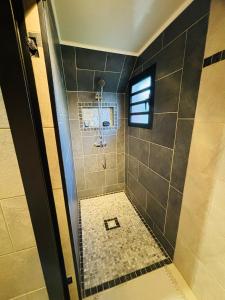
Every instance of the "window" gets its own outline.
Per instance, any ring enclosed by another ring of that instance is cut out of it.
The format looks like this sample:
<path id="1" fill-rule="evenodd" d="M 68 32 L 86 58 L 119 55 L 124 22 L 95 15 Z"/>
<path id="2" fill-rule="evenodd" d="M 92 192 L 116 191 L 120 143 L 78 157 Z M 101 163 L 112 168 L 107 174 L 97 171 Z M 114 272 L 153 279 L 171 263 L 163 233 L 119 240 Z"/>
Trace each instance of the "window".
<path id="1" fill-rule="evenodd" d="M 134 127 L 152 128 L 153 114 L 154 92 L 155 78 L 155 64 L 148 69 L 139 75 L 133 78 L 130 83 L 129 96 L 129 106 L 128 125 Z"/>

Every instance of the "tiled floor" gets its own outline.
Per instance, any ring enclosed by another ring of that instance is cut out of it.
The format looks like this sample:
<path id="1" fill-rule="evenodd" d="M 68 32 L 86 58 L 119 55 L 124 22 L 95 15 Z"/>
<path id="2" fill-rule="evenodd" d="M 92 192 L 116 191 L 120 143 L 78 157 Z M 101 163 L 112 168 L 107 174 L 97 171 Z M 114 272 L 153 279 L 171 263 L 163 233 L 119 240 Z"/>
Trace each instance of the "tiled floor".
<path id="1" fill-rule="evenodd" d="M 167 257 L 159 247 L 155 240 L 140 218 L 132 205 L 126 196 L 124 192 L 82 200 L 80 202 L 82 231 L 83 255 L 84 283 L 84 289 L 87 290 L 97 286 L 102 285 L 97 291 L 110 287 L 106 283 L 113 281 L 112 286 L 138 276 L 136 270 L 143 270 L 143 274 L 149 271 L 146 267 L 155 265 L 159 262 L 165 261 Z M 122 277 L 127 277 L 122 282 L 118 279 Z M 129 275 L 135 274 L 134 277 Z"/>
<path id="2" fill-rule="evenodd" d="M 130 281 L 117 286 L 110 289 L 89 297 L 85 300 L 147 300 L 197 300 L 192 292 L 174 265 L 171 264 L 161 268 Z"/>

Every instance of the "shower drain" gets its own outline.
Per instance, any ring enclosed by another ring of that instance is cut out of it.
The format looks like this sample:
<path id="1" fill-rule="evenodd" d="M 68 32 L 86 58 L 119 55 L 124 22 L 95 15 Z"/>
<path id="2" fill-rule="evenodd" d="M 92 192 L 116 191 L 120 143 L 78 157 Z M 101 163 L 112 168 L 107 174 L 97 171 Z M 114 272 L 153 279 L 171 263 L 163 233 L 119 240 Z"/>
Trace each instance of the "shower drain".
<path id="1" fill-rule="evenodd" d="M 119 228 L 120 226 L 119 222 L 116 216 L 115 218 L 104 220 L 104 223 L 106 230 L 110 230 L 112 229 Z"/>

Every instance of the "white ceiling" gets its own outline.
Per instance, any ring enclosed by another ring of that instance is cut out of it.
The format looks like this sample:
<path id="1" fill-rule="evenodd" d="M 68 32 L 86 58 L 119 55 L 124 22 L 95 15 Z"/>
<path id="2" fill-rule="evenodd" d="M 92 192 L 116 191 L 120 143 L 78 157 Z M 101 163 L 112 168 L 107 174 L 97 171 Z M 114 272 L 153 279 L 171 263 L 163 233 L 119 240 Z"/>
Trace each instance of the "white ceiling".
<path id="1" fill-rule="evenodd" d="M 72 45 L 88 48 L 128 54 L 138 55 L 188 6 L 193 0 L 53 0 L 53 6 L 61 41 L 62 43 Z"/>

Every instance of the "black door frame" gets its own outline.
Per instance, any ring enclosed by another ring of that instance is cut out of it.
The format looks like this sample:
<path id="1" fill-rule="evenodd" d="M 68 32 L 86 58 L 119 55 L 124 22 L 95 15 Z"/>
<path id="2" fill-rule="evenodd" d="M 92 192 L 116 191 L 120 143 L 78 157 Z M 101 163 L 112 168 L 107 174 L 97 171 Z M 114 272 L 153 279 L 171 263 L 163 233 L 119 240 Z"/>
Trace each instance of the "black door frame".
<path id="1" fill-rule="evenodd" d="M 49 47 L 48 42 L 48 35 L 46 27 L 46 18 L 50 18 L 49 17 L 46 10 L 47 6 L 54 18 L 54 15 L 52 7 L 51 0 L 36 0 L 37 2 L 39 15 L 39 19 L 41 30 L 42 43 L 44 52 L 45 63 L 46 67 L 50 99 L 52 111 L 54 128 L 55 128 L 55 133 L 58 156 L 61 176 L 64 197 L 68 226 L 70 238 L 70 243 L 72 251 L 74 267 L 76 278 L 77 284 L 77 288 L 79 299 L 81 299 L 81 288 L 79 268 L 78 263 L 79 265 L 79 257 L 77 257 L 75 250 L 73 234 L 79 234 L 73 232 L 73 227 L 71 223 L 72 221 L 70 216 L 69 205 L 66 183 L 66 178 L 64 168 L 64 164 L 61 146 L 59 128 L 57 113 L 54 87 L 51 63 Z M 56 27 L 55 20 L 49 20 L 49 22 L 54 21 L 53 25 L 58 36 L 57 28 Z"/>
<path id="2" fill-rule="evenodd" d="M 42 127 L 37 95 L 31 61 L 29 54 L 26 49 L 25 41 L 19 32 L 24 30 L 25 25 L 22 5 L 22 1 L 18 0 L 5 0 L 0 2 L 0 33 L 2 43 L 0 49 L 0 83 L 17 157 L 26 196 L 38 250 L 49 298 L 52 300 L 65 300 L 70 299 L 62 250 L 51 183 L 47 158 Z"/>

